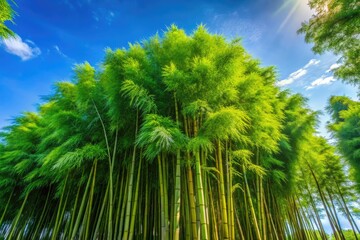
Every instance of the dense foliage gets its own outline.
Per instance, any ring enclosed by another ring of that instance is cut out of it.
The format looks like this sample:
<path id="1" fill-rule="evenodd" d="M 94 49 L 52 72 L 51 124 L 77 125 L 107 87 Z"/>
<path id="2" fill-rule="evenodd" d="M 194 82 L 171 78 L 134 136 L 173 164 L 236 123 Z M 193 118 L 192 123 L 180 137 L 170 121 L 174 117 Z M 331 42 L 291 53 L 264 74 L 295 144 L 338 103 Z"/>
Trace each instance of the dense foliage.
<path id="1" fill-rule="evenodd" d="M 331 51 L 340 57 L 338 61 L 338 67 L 333 70 L 335 76 L 349 83 L 359 86 L 360 74 L 360 41 L 359 37 L 360 27 L 360 5 L 358 0 L 309 0 L 309 6 L 315 12 L 312 16 L 309 21 L 303 23 L 298 32 L 305 33 L 305 40 L 314 44 L 312 49 L 316 53 L 323 53 L 326 51 Z M 351 167 L 346 167 L 350 173 L 347 177 L 355 180 L 358 193 L 360 190 L 360 103 L 343 96 L 332 96 L 327 110 L 331 114 L 332 120 L 328 125 L 329 130 L 331 131 L 335 139 L 338 150 Z M 346 239 L 358 239 L 355 229 L 356 226 L 352 226 L 353 231 L 347 231 L 341 232 L 333 228 L 334 236 L 341 235 Z M 340 168 L 334 162 L 330 161 L 327 165 L 332 165 L 332 168 Z M 334 187 L 338 184 L 339 179 L 335 177 Z M 351 182 L 344 185 L 351 186 Z M 340 196 L 343 194 L 339 192 Z"/>
<path id="2" fill-rule="evenodd" d="M 333 122 L 329 124 L 329 128 L 332 132 L 337 141 L 338 147 L 343 156 L 349 161 L 355 172 L 354 176 L 358 185 L 358 189 L 360 190 L 360 103 L 343 96 L 334 96 L 330 99 L 330 103 L 328 109 L 332 117 Z"/>
<path id="3" fill-rule="evenodd" d="M 309 0 L 309 5 L 315 12 L 308 22 L 304 22 L 299 30 L 300 33 L 305 33 L 305 41 L 314 43 L 313 51 L 316 53 L 322 53 L 326 51 L 331 51 L 338 55 L 342 55 L 338 62 L 342 65 L 333 71 L 336 76 L 349 82 L 359 84 L 360 78 L 360 41 L 359 37 L 360 27 L 360 5 L 358 0 Z"/>
<path id="4" fill-rule="evenodd" d="M 327 239 L 321 218 L 325 215 L 329 220 L 336 239 L 344 239 L 338 215 L 343 214 L 351 225 L 354 233 L 359 233 L 353 214 L 355 193 L 344 170 L 344 164 L 333 148 L 315 133 L 317 113 L 310 110 L 302 96 L 294 95 L 275 86 L 276 76 L 273 67 L 263 67 L 245 51 L 238 40 L 228 42 L 221 36 L 209 34 L 201 25 L 191 36 L 173 25 L 162 37 L 155 36 L 145 42 L 130 45 L 129 49 L 107 50 L 104 62 L 98 71 L 88 63 L 75 66 L 73 81 L 57 83 L 53 94 L 49 95 L 36 113 L 26 113 L 14 119 L 13 124 L 3 131 L 0 147 L 0 236 L 9 239 L 269 239 Z"/>
<path id="5" fill-rule="evenodd" d="M 13 10 L 7 1 L 8 0 L 0 0 L 0 39 L 2 38 L 6 38 L 10 36 L 13 36 L 14 34 L 5 24 L 6 21 L 12 21 L 14 15 L 14 11 Z"/>

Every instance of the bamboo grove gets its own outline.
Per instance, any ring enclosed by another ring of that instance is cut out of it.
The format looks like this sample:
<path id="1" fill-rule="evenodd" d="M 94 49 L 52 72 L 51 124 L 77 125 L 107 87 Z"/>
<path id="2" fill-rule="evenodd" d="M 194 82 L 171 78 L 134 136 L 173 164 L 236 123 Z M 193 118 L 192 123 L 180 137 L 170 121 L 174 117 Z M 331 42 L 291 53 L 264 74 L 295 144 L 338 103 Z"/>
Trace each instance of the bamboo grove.
<path id="1" fill-rule="evenodd" d="M 355 234 L 360 232 L 356 223 L 356 193 L 343 161 L 336 153 L 334 148 L 316 134 L 317 114 L 308 108 L 304 97 L 281 90 L 275 86 L 276 74 L 272 67 L 263 67 L 245 51 L 238 39 L 229 42 L 221 36 L 209 34 L 202 25 L 190 35 L 173 25 L 161 36 L 157 35 L 143 42 L 130 45 L 128 49 L 108 50 L 101 66 L 97 69 L 86 63 L 75 66 L 73 81 L 56 83 L 52 94 L 44 98 L 36 113 L 28 112 L 14 119 L 12 124 L 3 130 L 0 148 L 0 238 L 11 239 L 232 239 L 327 239 L 322 219 L 328 217 L 335 239 L 345 239 L 339 217 L 345 217 Z"/>

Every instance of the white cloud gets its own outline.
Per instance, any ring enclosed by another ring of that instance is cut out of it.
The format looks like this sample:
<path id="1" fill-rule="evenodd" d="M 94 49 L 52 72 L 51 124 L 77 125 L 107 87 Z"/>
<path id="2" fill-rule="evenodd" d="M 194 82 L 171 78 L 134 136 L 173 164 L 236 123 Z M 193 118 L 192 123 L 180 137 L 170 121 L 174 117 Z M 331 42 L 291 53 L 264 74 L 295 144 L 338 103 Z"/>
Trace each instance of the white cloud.
<path id="1" fill-rule="evenodd" d="M 55 45 L 53 46 L 57 53 L 61 56 L 65 58 L 68 58 L 68 56 L 63 53 L 57 45 Z"/>
<path id="2" fill-rule="evenodd" d="M 284 86 L 291 84 L 297 79 L 303 76 L 307 73 L 307 70 L 303 68 L 300 69 L 290 74 L 288 78 L 280 81 L 276 83 L 276 85 L 281 87 Z"/>
<path id="3" fill-rule="evenodd" d="M 331 83 L 337 80 L 332 76 L 327 77 L 323 76 L 322 76 L 311 83 L 310 86 L 307 86 L 306 89 L 307 90 L 314 88 L 321 85 L 328 85 L 333 84 Z"/>
<path id="4" fill-rule="evenodd" d="M 32 58 L 36 57 L 41 54 L 41 50 L 31 41 L 30 40 L 22 41 L 21 37 L 17 35 L 13 37 L 12 37 L 2 40 L 2 44 L 5 50 L 6 51 L 11 54 L 18 56 L 24 61 L 28 60 Z"/>
<path id="5" fill-rule="evenodd" d="M 335 64 L 332 64 L 326 72 L 327 73 L 332 71 L 340 67 L 342 64 L 337 63 L 333 63 Z"/>
<path id="6" fill-rule="evenodd" d="M 307 73 L 307 70 L 305 69 L 300 69 L 294 72 L 289 75 L 289 78 L 297 79 L 301 77 Z"/>
<path id="7" fill-rule="evenodd" d="M 56 45 L 54 45 L 55 50 L 59 53 L 61 52 L 58 46 Z"/>
<path id="8" fill-rule="evenodd" d="M 312 66 L 316 65 L 320 63 L 320 60 L 315 59 L 311 59 L 306 65 L 294 72 L 289 75 L 288 78 L 282 80 L 277 82 L 276 85 L 280 87 L 285 86 L 291 84 L 296 80 L 300 78 L 306 74 L 308 73 L 308 71 L 307 69 Z"/>
<path id="9" fill-rule="evenodd" d="M 305 68 L 307 68 L 311 66 L 316 65 L 320 63 L 320 60 L 315 59 L 311 59 L 304 67 Z"/>

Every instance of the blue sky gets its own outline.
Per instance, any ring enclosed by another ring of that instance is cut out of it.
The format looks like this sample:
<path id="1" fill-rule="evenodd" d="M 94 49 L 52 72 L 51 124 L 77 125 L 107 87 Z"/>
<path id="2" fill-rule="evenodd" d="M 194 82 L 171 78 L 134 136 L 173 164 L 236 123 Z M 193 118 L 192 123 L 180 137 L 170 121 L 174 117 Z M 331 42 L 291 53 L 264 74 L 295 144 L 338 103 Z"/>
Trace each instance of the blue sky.
<path id="1" fill-rule="evenodd" d="M 319 56 L 311 53 L 311 45 L 305 44 L 303 36 L 295 34 L 302 21 L 306 20 L 312 15 L 305 0 L 252 0 L 194 1 L 156 0 L 151 1 L 131 0 L 105 0 L 101 1 L 89 0 L 63 0 L 59 1 L 17 0 L 15 25 L 7 24 L 19 35 L 12 39 L 0 41 L 0 128 L 9 125 L 11 118 L 25 111 L 34 111 L 42 96 L 50 93 L 55 81 L 71 80 L 73 64 L 88 61 L 97 67 L 104 57 L 104 49 L 108 47 L 113 48 L 127 47 L 129 42 L 140 41 L 163 31 L 173 23 L 190 33 L 201 23 L 205 24 L 210 32 L 223 34 L 226 38 L 242 37 L 245 48 L 255 57 L 260 59 L 264 65 L 276 65 L 279 78 L 278 85 L 284 88 L 289 88 L 294 92 L 300 92 L 309 99 L 309 105 L 312 109 L 323 111 L 330 95 L 346 95 L 356 99 L 356 89 L 333 78 L 330 69 L 336 67 L 337 58 L 330 53 Z M 320 117 L 321 123 L 318 131 L 323 135 L 328 136 L 324 126 L 329 117 L 325 114 Z"/>
<path id="2" fill-rule="evenodd" d="M 0 128 L 10 123 L 10 119 L 24 111 L 34 111 L 42 96 L 50 93 L 54 82 L 71 79 L 74 64 L 87 61 L 96 66 L 103 60 L 105 47 L 116 48 L 127 47 L 129 42 L 140 41 L 163 31 L 173 23 L 190 33 L 201 23 L 205 24 L 210 32 L 223 34 L 229 39 L 240 36 L 246 49 L 255 57 L 260 59 L 264 65 L 276 65 L 279 77 L 279 86 L 301 93 L 309 99 L 309 106 L 315 110 L 323 110 L 330 95 L 347 95 L 356 98 L 356 88 L 344 84 L 333 78 L 329 69 L 336 66 L 337 57 L 330 54 L 314 55 L 311 51 L 311 45 L 305 43 L 302 35 L 295 34 L 302 21 L 306 20 L 312 15 L 305 0 L 264 0 L 242 1 L 229 0 L 219 1 L 193 1 L 157 0 L 151 1 L 109 0 L 101 1 L 89 0 L 33 1 L 17 0 L 15 25 L 8 24 L 18 34 L 17 38 L 0 41 Z M 328 118 L 325 113 L 321 118 L 320 133 L 327 136 L 324 126 Z"/>

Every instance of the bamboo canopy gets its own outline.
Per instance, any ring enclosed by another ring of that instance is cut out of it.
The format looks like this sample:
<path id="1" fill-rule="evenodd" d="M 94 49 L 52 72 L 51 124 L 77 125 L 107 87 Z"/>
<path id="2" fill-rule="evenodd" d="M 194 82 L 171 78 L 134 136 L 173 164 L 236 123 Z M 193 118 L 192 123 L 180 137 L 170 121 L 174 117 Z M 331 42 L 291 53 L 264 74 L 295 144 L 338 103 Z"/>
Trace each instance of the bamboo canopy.
<path id="1" fill-rule="evenodd" d="M 26 113 L 14 119 L 13 123 L 2 132 L 0 147 L 0 238 L 11 239 L 195 239 L 209 240 L 244 239 L 248 240 L 297 239 L 328 239 L 322 219 L 327 218 L 336 239 L 345 239 L 339 219 L 340 215 L 345 216 L 355 233 L 360 233 L 354 218 L 353 200 L 357 195 L 345 169 L 343 160 L 336 153 L 334 147 L 316 134 L 317 113 L 308 108 L 304 96 L 280 90 L 275 84 L 277 77 L 274 67 L 264 67 L 246 52 L 238 38 L 228 42 L 223 36 L 208 33 L 204 26 L 200 26 L 190 35 L 172 25 L 161 37 L 157 35 L 140 43 L 132 44 L 126 49 L 108 50 L 100 67 L 96 69 L 88 63 L 76 65 L 72 81 L 57 83 L 52 94 L 46 97 L 36 113 Z"/>

